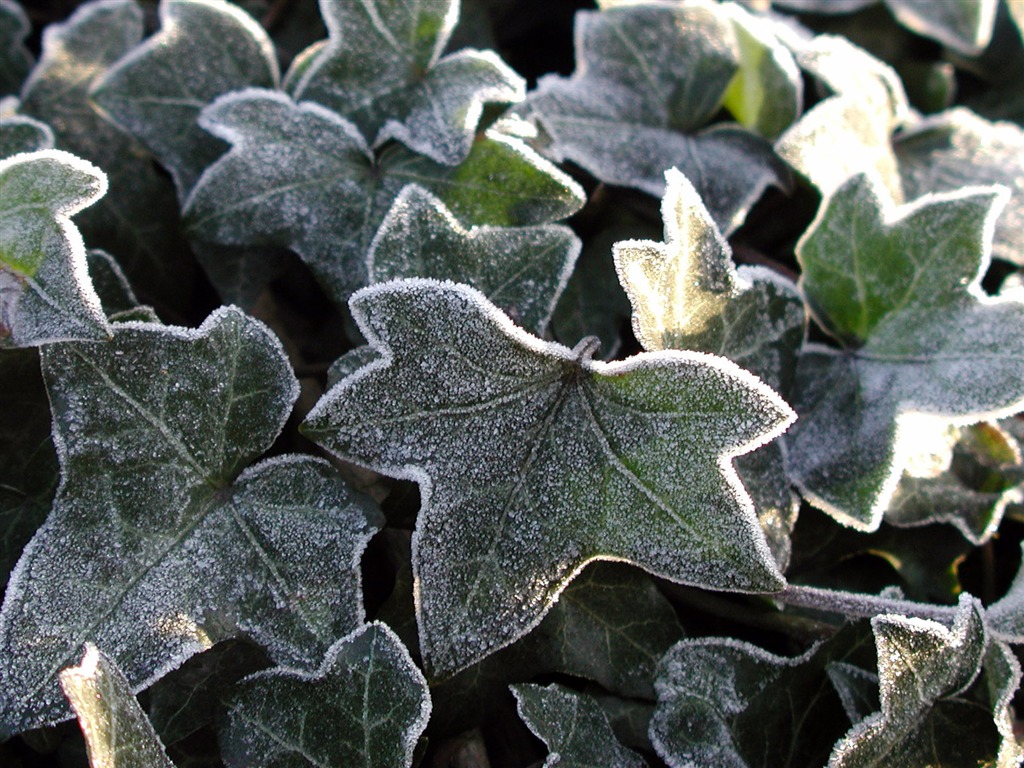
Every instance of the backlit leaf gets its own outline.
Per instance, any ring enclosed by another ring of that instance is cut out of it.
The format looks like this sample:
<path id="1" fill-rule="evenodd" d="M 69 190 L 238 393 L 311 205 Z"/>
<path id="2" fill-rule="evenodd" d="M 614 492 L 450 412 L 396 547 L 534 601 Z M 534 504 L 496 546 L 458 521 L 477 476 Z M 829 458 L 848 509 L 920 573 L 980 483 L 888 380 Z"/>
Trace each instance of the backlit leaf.
<path id="1" fill-rule="evenodd" d="M 229 709 L 229 723 L 221 738 L 225 764 L 238 767 L 289 766 L 404 768 L 412 764 L 413 750 L 430 717 L 431 705 L 427 683 L 397 636 L 384 624 L 374 622 L 359 629 L 330 646 L 318 670 L 308 673 L 282 667 L 257 673 L 241 681 Z"/>
<path id="2" fill-rule="evenodd" d="M 107 179 L 99 169 L 82 159 L 58 150 L 22 154 L 0 161 L 0 330 L 0 346 L 30 346 L 65 339 L 106 339 L 110 332 L 99 301 L 88 275 L 85 250 L 81 235 L 69 218 L 102 198 L 107 188 Z"/>
<path id="3" fill-rule="evenodd" d="M 389 139 L 397 139 L 412 150 L 444 165 L 457 165 L 467 157 L 485 103 L 518 103 L 525 95 L 525 82 L 493 52 L 465 49 L 440 57 L 458 18 L 458 0 L 364 0 L 360 2 L 321 0 L 320 5 L 330 36 L 326 45 L 318 44 L 309 54 L 300 54 L 300 75 L 289 79 L 289 90 L 297 100 L 312 100 L 326 106 L 353 123 L 375 148 Z"/>
<path id="4" fill-rule="evenodd" d="M 793 397 L 800 419 L 787 436 L 789 472 L 806 497 L 840 521 L 866 531 L 877 527 L 909 458 L 950 424 L 965 424 L 1015 413 L 1024 403 L 1024 303 L 1009 296 L 989 298 L 978 284 L 988 265 L 992 226 L 1004 193 L 994 188 L 968 188 L 955 193 L 928 196 L 913 204 L 896 208 L 867 176 L 855 176 L 827 200 L 811 228 L 796 248 L 803 271 L 801 286 L 816 321 L 842 345 L 841 351 L 810 343 L 801 355 Z"/>
<path id="5" fill-rule="evenodd" d="M 52 407 L 62 482 L 49 518 L 26 549 L 12 577 L 0 618 L 0 683 L 7 694 L 0 705 L 0 734 L 6 735 L 69 716 L 56 684 L 56 671 L 73 661 L 85 641 L 103 645 L 136 689 L 143 688 L 198 651 L 225 637 L 242 633 L 263 645 L 278 662 L 311 668 L 334 639 L 363 621 L 358 558 L 379 520 L 373 505 L 350 492 L 327 462 L 300 456 L 278 456 L 246 469 L 271 444 L 287 418 L 298 389 L 279 344 L 265 327 L 234 309 L 220 309 L 196 331 L 136 322 L 115 324 L 113 339 L 103 344 L 70 342 L 45 347 L 42 364 Z"/>
<path id="6" fill-rule="evenodd" d="M 617 364 L 594 362 L 589 340 L 573 350 L 528 336 L 474 289 L 427 280 L 410 280 L 372 286 L 355 295 L 350 304 L 361 330 L 382 357 L 337 384 L 308 416 L 304 431 L 336 455 L 387 474 L 420 482 L 424 501 L 412 547 L 421 648 L 428 666 L 443 677 L 518 639 L 539 622 L 569 581 L 591 560 L 624 559 L 674 581 L 736 591 L 771 591 L 783 583 L 729 460 L 776 436 L 792 419 L 788 407 L 764 385 L 726 360 L 696 353 L 651 352 Z"/>

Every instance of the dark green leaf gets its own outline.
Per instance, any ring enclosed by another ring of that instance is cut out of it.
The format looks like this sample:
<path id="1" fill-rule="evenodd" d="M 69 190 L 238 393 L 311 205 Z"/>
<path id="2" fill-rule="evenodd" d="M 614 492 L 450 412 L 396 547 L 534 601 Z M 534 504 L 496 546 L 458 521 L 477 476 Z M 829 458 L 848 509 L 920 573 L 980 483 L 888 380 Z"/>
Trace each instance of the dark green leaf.
<path id="1" fill-rule="evenodd" d="M 0 0 L 0 96 L 18 93 L 34 62 L 31 54 L 25 45 L 25 39 L 30 31 L 30 23 L 22 7 L 13 0 Z"/>
<path id="2" fill-rule="evenodd" d="M 47 125 L 31 118 L 20 115 L 12 115 L 0 118 L 0 160 L 6 159 L 16 154 L 24 152 L 34 152 L 55 147 L 53 133 Z"/>

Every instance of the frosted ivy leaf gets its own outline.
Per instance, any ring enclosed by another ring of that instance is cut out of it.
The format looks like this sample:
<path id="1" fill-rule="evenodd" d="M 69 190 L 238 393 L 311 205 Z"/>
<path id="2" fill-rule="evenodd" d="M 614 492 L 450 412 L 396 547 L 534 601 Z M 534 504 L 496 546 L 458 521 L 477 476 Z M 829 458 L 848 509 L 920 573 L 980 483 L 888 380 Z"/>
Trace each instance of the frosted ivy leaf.
<path id="1" fill-rule="evenodd" d="M 974 545 L 981 545 L 996 533 L 1008 504 L 1024 500 L 1024 469 L 1020 448 L 1011 436 L 994 423 L 982 422 L 968 427 L 948 427 L 949 440 L 938 439 L 923 456 L 910 456 L 885 516 L 886 522 L 899 526 L 914 526 L 937 522 L 951 523 Z"/>
<path id="2" fill-rule="evenodd" d="M 994 642 L 989 644 L 983 664 L 986 686 L 987 697 L 999 735 L 999 748 L 995 764 L 997 768 L 1017 768 L 1024 763 L 1024 747 L 1020 743 L 1015 734 L 1012 702 L 1019 688 L 1022 674 L 1020 663 L 1012 649 L 1004 642 Z"/>
<path id="3" fill-rule="evenodd" d="M 581 247 L 580 241 L 568 226 L 544 225 L 529 227 L 463 227 L 439 199 L 418 185 L 410 184 L 400 192 L 373 240 L 367 257 L 370 284 L 405 277 L 448 279 L 475 287 L 523 327 L 540 335 L 546 328 L 556 302 L 570 275 Z"/>
<path id="4" fill-rule="evenodd" d="M 665 227 L 665 243 L 630 241 L 615 243 L 613 253 L 620 280 L 633 306 L 633 333 L 647 351 L 667 349 L 692 350 L 724 356 L 760 377 L 766 384 L 786 395 L 803 335 L 805 323 L 803 302 L 794 285 L 764 267 L 733 267 L 731 251 L 689 180 L 674 168 L 666 172 L 666 193 L 661 206 Z M 789 535 L 796 520 L 797 501 L 784 477 L 782 454 L 775 444 L 736 460 L 738 473 L 751 495 L 774 554 L 782 567 L 789 559 Z"/>
<path id="5" fill-rule="evenodd" d="M 466 49 L 440 57 L 458 18 L 458 0 L 360 0 L 321 0 L 320 5 L 330 38 L 301 60 L 302 73 L 288 83 L 294 98 L 319 102 L 354 123 L 375 148 L 395 138 L 416 152 L 444 165 L 458 165 L 468 156 L 485 103 L 515 103 L 525 98 L 525 83 L 495 52 Z"/>
<path id="6" fill-rule="evenodd" d="M 863 624 L 849 626 L 827 642 L 815 646 L 799 657 L 779 657 L 753 645 L 728 638 L 706 638 L 680 641 L 662 658 L 656 683 L 658 703 L 649 727 L 650 738 L 659 756 L 672 768 L 772 768 L 779 765 L 823 765 L 841 731 L 845 705 L 829 683 L 829 671 L 836 663 L 871 665 L 870 633 Z"/>
<path id="7" fill-rule="evenodd" d="M 588 696 L 556 684 L 545 687 L 537 685 L 523 684 L 510 687 L 516 699 L 519 716 L 536 736 L 548 746 L 549 754 L 544 763 L 544 768 L 559 766 L 567 768 L 642 768 L 647 764 L 639 755 L 618 742 L 605 715 L 595 700 Z"/>
<path id="8" fill-rule="evenodd" d="M 988 298 L 980 287 L 980 276 L 987 270 L 993 222 L 1005 195 L 999 188 L 967 188 L 954 193 L 927 196 L 908 206 L 894 207 L 875 182 L 862 175 L 854 177 L 825 202 L 814 223 L 796 247 L 802 271 L 801 286 L 815 320 L 842 345 L 840 350 L 809 343 L 801 354 L 792 400 L 801 417 L 786 438 L 789 473 L 806 497 L 841 522 L 864 531 L 876 529 L 910 456 L 926 445 L 937 429 L 1013 414 L 1024 406 L 1024 302 L 1008 297 Z"/>
<path id="9" fill-rule="evenodd" d="M 81 663 L 76 667 L 69 667 L 60 672 L 60 683 L 77 716 L 86 741 L 90 763 L 93 768 L 174 768 L 160 741 L 142 709 L 132 694 L 128 682 L 117 666 L 91 643 L 86 643 Z"/>
<path id="10" fill-rule="evenodd" d="M 987 609 L 986 618 L 988 628 L 997 638 L 1013 643 L 1024 643 L 1024 545 L 1022 545 L 1022 563 L 1006 595 Z"/>
<path id="11" fill-rule="evenodd" d="M 332 299 L 341 302 L 368 281 L 366 257 L 372 239 L 399 192 L 412 181 L 437 195 L 462 222 L 503 226 L 538 224 L 566 217 L 583 205 L 582 192 L 574 182 L 517 141 L 488 135 L 475 143 L 469 157 L 458 167 L 443 166 L 394 144 L 375 157 L 353 124 L 314 102 L 295 103 L 281 93 L 251 89 L 224 95 L 203 111 L 199 123 L 232 144 L 232 150 L 204 173 L 185 205 L 191 231 L 203 239 L 225 244 L 276 245 L 293 248 L 309 265 Z"/>
<path id="12" fill-rule="evenodd" d="M 25 78 L 34 64 L 32 55 L 25 45 L 25 39 L 29 34 L 31 27 L 29 20 L 21 6 L 12 0 L 0 0 L 0 96 L 18 93 Z"/>
<path id="13" fill-rule="evenodd" d="M 88 249 L 86 257 L 93 286 L 100 300 L 104 312 L 111 320 L 119 320 L 127 313 L 132 313 L 141 309 L 140 304 L 118 263 L 111 255 L 100 249 Z M 153 322 L 161 322 L 154 315 Z"/>
<path id="14" fill-rule="evenodd" d="M 240 682 L 229 706 L 228 725 L 221 737 L 222 754 L 228 767 L 296 766 L 400 768 L 412 765 L 413 750 L 429 719 L 431 707 L 428 685 L 403 644 L 387 625 L 375 622 L 357 630 L 330 646 L 318 670 L 309 673 L 282 667 L 257 673 Z"/>
<path id="15" fill-rule="evenodd" d="M 223 93 L 251 86 L 276 87 L 280 76 L 272 43 L 263 28 L 238 6 L 223 0 L 164 0 L 159 6 L 161 30 L 120 58 L 91 88 L 90 97 L 123 129 L 147 146 L 172 175 L 182 200 L 205 168 L 223 152 L 225 145 L 200 128 L 196 121 L 202 108 Z"/>
<path id="16" fill-rule="evenodd" d="M 958 696 L 967 690 L 979 675 L 987 647 L 982 609 L 976 599 L 964 593 L 958 607 L 955 622 L 951 628 L 933 621 L 898 615 L 882 615 L 871 620 L 877 651 L 881 709 L 856 724 L 835 746 L 828 763 L 829 768 L 887 765 L 900 768 L 924 765 L 976 765 L 992 759 L 998 749 L 999 733 L 991 713 Z"/>
<path id="17" fill-rule="evenodd" d="M 62 471 L 61 484 L 49 518 L 26 549 L 12 577 L 0 619 L 0 684 L 7 693 L 0 705 L 0 737 L 69 716 L 56 683 L 56 671 L 72 662 L 85 641 L 101 644 L 124 672 L 135 691 L 147 686 L 187 658 L 225 637 L 242 634 L 263 645 L 278 662 L 312 667 L 335 638 L 363 622 L 358 558 L 380 519 L 371 503 L 350 491 L 330 465 L 312 457 L 282 456 L 245 468 L 271 445 L 287 418 L 298 388 L 279 343 L 264 326 L 233 308 L 217 310 L 197 331 L 142 323 L 116 323 L 110 343 L 66 342 L 44 348 L 43 370 L 54 415 L 54 438 Z"/>
<path id="18" fill-rule="evenodd" d="M 24 152 L 34 152 L 53 148 L 55 143 L 52 130 L 44 123 L 22 115 L 0 116 L 0 160 L 5 159 Z"/>
<path id="19" fill-rule="evenodd" d="M 470 287 L 419 279 L 375 285 L 353 296 L 350 306 L 362 332 L 382 357 L 337 384 L 311 412 L 304 426 L 306 433 L 336 455 L 386 474 L 418 481 L 424 500 L 412 546 L 421 650 L 436 675 L 446 676 L 517 640 L 539 622 L 569 581 L 591 560 L 626 560 L 673 581 L 732 591 L 773 591 L 783 583 L 729 460 L 778 435 L 792 420 L 787 405 L 762 383 L 726 360 L 696 353 L 651 352 L 621 363 L 594 362 L 590 339 L 573 350 L 529 336 Z"/>
<path id="20" fill-rule="evenodd" d="M 944 0 L 940 2 L 922 3 L 917 0 L 885 0 L 885 4 L 901 24 L 916 33 L 934 40 L 966 56 L 976 56 L 986 47 L 991 39 L 999 0 Z"/>
<path id="21" fill-rule="evenodd" d="M 85 250 L 81 235 L 69 218 L 101 198 L 107 190 L 107 180 L 102 171 L 82 159 L 58 150 L 45 150 L 41 152 L 20 154 L 0 161 L 0 337 L 0 346 L 32 346 L 65 339 L 106 339 L 110 332 L 98 298 L 88 275 Z"/>
<path id="22" fill-rule="evenodd" d="M 927 193 L 954 191 L 966 185 L 979 184 L 1002 184 L 1010 190 L 1010 197 L 1004 210 L 996 221 L 992 255 L 1024 267 L 1024 129 L 1010 122 L 990 122 L 963 108 L 956 108 L 908 125 L 893 138 L 893 150 L 898 163 L 899 179 L 905 196 L 909 201 Z"/>
<path id="23" fill-rule="evenodd" d="M 101 79 L 109 67 L 143 40 L 143 12 L 133 0 L 101 0 L 83 4 L 64 22 L 51 24 L 44 30 L 42 56 L 23 87 L 20 111 L 51 126 L 59 147 L 96 164 L 110 179 L 110 193 L 76 221 L 88 244 L 115 254 L 146 302 L 177 307 L 188 304 L 193 266 L 187 244 L 181 235 L 173 184 L 160 173 L 143 147 L 102 118 L 87 96 L 92 86 Z"/>
<path id="24" fill-rule="evenodd" d="M 576 73 L 570 78 L 544 76 L 519 111 L 539 123 L 551 140 L 545 151 L 555 159 L 573 161 L 605 183 L 635 188 L 659 197 L 664 193 L 663 171 L 675 165 L 694 182 L 718 226 L 727 233 L 736 227 L 769 184 L 786 184 L 787 172 L 765 140 L 734 124 L 709 126 L 740 66 L 732 22 L 719 6 L 695 0 L 679 4 L 644 3 L 576 14 Z"/>
<path id="25" fill-rule="evenodd" d="M 844 662 L 830 662 L 825 669 L 829 680 L 839 696 L 844 710 L 851 723 L 855 725 L 878 709 L 878 676 L 858 666 Z"/>

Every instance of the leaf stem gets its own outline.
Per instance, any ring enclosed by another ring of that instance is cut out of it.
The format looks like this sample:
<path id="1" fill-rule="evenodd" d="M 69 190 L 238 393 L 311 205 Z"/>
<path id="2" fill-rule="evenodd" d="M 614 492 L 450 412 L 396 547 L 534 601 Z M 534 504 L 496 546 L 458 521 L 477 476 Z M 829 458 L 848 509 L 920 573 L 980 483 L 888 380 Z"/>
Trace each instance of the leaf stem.
<path id="1" fill-rule="evenodd" d="M 814 587 L 794 585 L 772 595 L 773 599 L 789 606 L 806 608 L 850 616 L 871 618 L 881 614 L 897 614 L 926 619 L 936 620 L 943 623 L 952 623 L 955 619 L 957 607 L 917 602 L 861 593 L 844 592 Z"/>

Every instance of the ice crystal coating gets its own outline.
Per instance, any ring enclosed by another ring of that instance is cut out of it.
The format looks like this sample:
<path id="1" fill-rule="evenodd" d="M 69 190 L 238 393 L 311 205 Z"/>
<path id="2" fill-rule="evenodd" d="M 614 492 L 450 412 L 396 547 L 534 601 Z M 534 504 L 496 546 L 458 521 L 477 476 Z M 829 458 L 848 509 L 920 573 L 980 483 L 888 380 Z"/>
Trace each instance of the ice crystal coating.
<path id="1" fill-rule="evenodd" d="M 92 768 L 174 768 L 145 714 L 135 699 L 123 674 L 112 661 L 99 651 L 95 645 L 87 642 L 80 665 L 62 670 L 59 676 L 61 687 L 74 708 L 84 735 Z"/>
<path id="2" fill-rule="evenodd" d="M 137 689 L 145 687 L 195 653 L 228 636 L 242 633 L 264 646 L 279 662 L 312 667 L 335 638 L 363 622 L 358 558 L 380 518 L 372 503 L 352 493 L 328 463 L 310 457 L 281 456 L 244 468 L 271 445 L 287 417 L 299 389 L 278 341 L 258 322 L 232 308 L 218 310 L 196 331 L 139 323 L 120 323 L 109 343 L 68 342 L 45 347 L 43 369 L 54 414 L 54 435 L 63 477 L 49 518 L 27 547 L 12 576 L 0 619 L 0 684 L 6 692 L 0 708 L 0 734 L 6 735 L 69 716 L 56 684 L 56 671 L 70 663 L 87 640 L 103 646 Z"/>
<path id="3" fill-rule="evenodd" d="M 459 165 L 468 155 L 485 103 L 516 103 L 525 97 L 525 82 L 492 51 L 466 49 L 441 57 L 460 13 L 458 0 L 321 0 L 320 5 L 330 39 L 299 55 L 299 73 L 289 79 L 289 88 L 294 98 L 319 102 L 353 123 L 375 148 L 395 138 L 412 150 L 444 165 Z"/>
<path id="4" fill-rule="evenodd" d="M 593 698 L 556 684 L 545 687 L 537 685 L 524 684 L 511 686 L 520 716 L 530 729 L 550 749 L 543 768 L 558 766 L 566 768 L 642 768 L 647 764 L 640 756 L 617 741 L 606 716 Z"/>
<path id="5" fill-rule="evenodd" d="M 568 226 L 542 225 L 530 227 L 482 227 L 464 228 L 440 200 L 421 187 L 411 184 L 403 189 L 382 223 L 371 245 L 368 257 L 370 283 L 384 282 L 390 279 L 420 277 L 452 280 L 478 289 L 523 327 L 539 335 L 545 331 L 556 303 L 571 273 L 581 247 L 580 241 Z"/>
<path id="6" fill-rule="evenodd" d="M 385 624 L 374 622 L 333 643 L 316 672 L 303 672 L 282 667 L 254 674 L 241 682 L 230 704 L 228 725 L 221 739 L 226 765 L 250 768 L 269 766 L 372 766 L 376 768 L 406 768 L 412 764 L 413 750 L 430 717 L 431 700 L 425 679 L 394 632 Z"/>
<path id="7" fill-rule="evenodd" d="M 13 115 L 0 118 L 0 160 L 6 159 L 14 155 L 27 152 L 34 152 L 53 148 L 55 141 L 52 130 L 46 124 L 32 118 L 20 115 Z"/>
<path id="8" fill-rule="evenodd" d="M 33 346 L 55 341 L 73 339 L 106 339 L 111 332 L 88 274 L 85 250 L 81 234 L 69 218 L 96 202 L 107 190 L 107 180 L 102 171 L 82 159 L 58 150 L 19 154 L 0 162 L 0 339 L 0 346 Z"/>
<path id="9" fill-rule="evenodd" d="M 978 284 L 988 265 L 993 223 L 1006 191 L 996 188 L 968 188 L 952 193 L 926 196 L 914 204 L 896 208 L 867 176 L 855 176 L 828 199 L 796 249 L 803 271 L 800 284 L 814 317 L 844 347 L 841 351 L 809 343 L 801 356 L 792 400 L 801 418 L 786 437 L 789 473 L 807 497 L 841 522 L 863 530 L 876 529 L 920 437 L 933 435 L 935 425 L 966 424 L 1014 413 L 1024 407 L 1024 302 L 1009 296 L 989 298 Z"/>
<path id="10" fill-rule="evenodd" d="M 573 350 L 528 336 L 471 287 L 420 279 L 374 285 L 354 295 L 350 304 L 361 331 L 382 357 L 338 383 L 308 416 L 303 430 L 331 452 L 389 475 L 418 481 L 424 500 L 412 546 L 418 621 L 424 659 L 438 675 L 449 674 L 520 638 L 540 621 L 569 581 L 592 559 L 624 559 L 674 581 L 730 591 L 773 591 L 783 583 L 729 459 L 776 437 L 793 419 L 788 406 L 757 379 L 723 359 L 697 353 L 650 352 L 613 365 L 591 360 L 591 341 Z"/>

